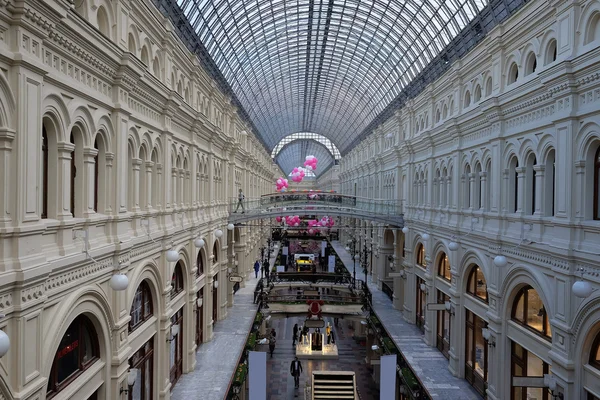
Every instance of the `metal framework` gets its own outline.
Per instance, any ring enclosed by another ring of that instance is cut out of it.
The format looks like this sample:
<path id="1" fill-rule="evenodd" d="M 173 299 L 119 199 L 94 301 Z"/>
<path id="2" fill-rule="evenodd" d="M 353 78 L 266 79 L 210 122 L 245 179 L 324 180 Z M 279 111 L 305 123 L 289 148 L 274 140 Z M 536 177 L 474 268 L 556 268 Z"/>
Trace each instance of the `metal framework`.
<path id="1" fill-rule="evenodd" d="M 373 0 L 369 1 L 351 0 L 268 0 L 260 1 L 238 0 L 156 0 L 161 10 L 171 18 L 181 37 L 200 58 L 220 84 L 244 109 L 241 114 L 251 120 L 267 148 L 272 149 L 283 138 L 295 132 L 316 132 L 327 136 L 345 154 L 404 102 L 422 91 L 424 87 L 447 70 L 452 61 L 462 56 L 475 45 L 497 24 L 512 14 L 525 0 Z"/>
<path id="2" fill-rule="evenodd" d="M 335 161 L 331 154 L 325 145 L 313 139 L 298 139 L 284 145 L 275 158 L 275 161 L 285 173 L 290 174 L 294 167 L 303 166 L 306 156 L 313 155 L 318 159 L 317 169 L 315 173 L 307 170 L 306 177 L 312 177 L 319 176 L 329 169 L 331 165 L 333 165 Z"/>

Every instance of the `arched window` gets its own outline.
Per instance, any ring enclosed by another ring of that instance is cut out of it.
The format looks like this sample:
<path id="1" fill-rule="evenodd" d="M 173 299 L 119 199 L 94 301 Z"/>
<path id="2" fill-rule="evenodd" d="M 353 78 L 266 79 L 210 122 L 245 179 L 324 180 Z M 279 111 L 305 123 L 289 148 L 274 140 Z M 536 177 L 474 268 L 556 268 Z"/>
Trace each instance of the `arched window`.
<path id="1" fill-rule="evenodd" d="M 44 219 L 48 218 L 48 179 L 49 157 L 49 150 L 48 139 L 46 129 L 44 125 L 42 128 L 42 191 L 41 189 L 42 197 L 42 203 L 41 218 Z"/>
<path id="2" fill-rule="evenodd" d="M 183 291 L 184 287 L 183 280 L 183 275 L 182 270 L 181 261 L 178 261 L 173 272 L 171 282 L 171 300 L 178 294 Z"/>
<path id="3" fill-rule="evenodd" d="M 136 290 L 130 312 L 129 332 L 133 331 L 140 326 L 153 315 L 153 308 L 152 297 L 149 286 L 146 280 L 143 280 Z"/>
<path id="4" fill-rule="evenodd" d="M 546 160 L 544 171 L 544 177 L 545 181 L 544 186 L 544 215 L 549 216 L 555 216 L 555 197 L 556 181 L 555 158 L 555 151 L 551 149 L 548 153 Z"/>
<path id="5" fill-rule="evenodd" d="M 84 371 L 92 365 L 99 357 L 99 347 L 97 339 L 98 336 L 92 322 L 85 315 L 80 315 L 69 326 L 62 339 L 55 355 L 48 381 L 46 398 L 49 399 L 62 390 L 72 382 Z"/>
<path id="6" fill-rule="evenodd" d="M 585 43 L 583 44 L 588 44 L 600 39 L 600 13 L 596 12 L 590 19 L 589 23 L 588 23 L 585 35 Z"/>
<path id="7" fill-rule="evenodd" d="M 537 68 L 537 61 L 536 56 L 534 52 L 530 52 L 528 56 L 526 62 L 525 72 L 525 76 L 529 75 L 535 72 Z"/>
<path id="8" fill-rule="evenodd" d="M 99 8 L 98 6 L 97 17 L 98 29 L 103 35 L 110 39 L 111 38 L 110 31 L 110 26 L 107 12 L 106 11 L 105 7 L 101 6 Z"/>
<path id="9" fill-rule="evenodd" d="M 525 191 L 526 197 L 526 203 L 527 205 L 525 211 L 527 214 L 532 215 L 535 213 L 535 209 L 537 184 L 536 180 L 537 172 L 535 166 L 537 165 L 537 161 L 536 156 L 532 154 L 527 160 L 526 169 L 526 186 L 527 190 Z"/>
<path id="10" fill-rule="evenodd" d="M 481 89 L 480 85 L 477 85 L 474 92 L 474 100 L 475 102 L 479 102 L 481 98 Z"/>
<path id="11" fill-rule="evenodd" d="M 218 254 L 219 256 L 218 242 L 215 242 L 213 246 L 213 259 L 215 264 L 218 263 L 219 259 Z"/>
<path id="12" fill-rule="evenodd" d="M 464 108 L 466 108 L 470 106 L 471 102 L 471 96 L 469 91 L 468 90 L 465 94 L 464 99 Z"/>
<path id="13" fill-rule="evenodd" d="M 508 84 L 512 84 L 516 82 L 518 79 L 518 68 L 517 64 L 513 62 L 510 67 L 509 69 L 508 78 Z"/>
<path id="14" fill-rule="evenodd" d="M 75 148 L 76 150 L 75 140 L 73 135 L 71 132 L 70 139 L 70 143 L 73 144 L 73 149 L 71 152 L 71 156 L 70 165 L 71 169 L 70 174 L 70 188 L 69 186 L 70 194 L 70 211 L 73 217 L 75 217 L 75 196 L 76 198 L 75 187 L 76 177 L 77 173 L 75 155 L 76 155 Z"/>
<path id="15" fill-rule="evenodd" d="M 201 249 L 198 253 L 197 258 L 197 272 L 198 276 L 201 276 L 203 273 L 204 275 L 204 261 L 202 251 Z"/>
<path id="16" fill-rule="evenodd" d="M 145 66 L 149 66 L 149 59 L 148 50 L 145 44 L 142 48 L 141 53 L 141 57 L 140 57 L 142 62 Z"/>
<path id="17" fill-rule="evenodd" d="M 443 107 L 442 118 L 445 120 L 447 118 L 448 114 L 448 107 L 445 103 Z"/>
<path id="18" fill-rule="evenodd" d="M 519 187 L 518 178 L 518 174 L 517 170 L 519 166 L 517 157 L 513 157 L 510 162 L 509 166 L 508 187 L 509 191 L 508 208 L 509 212 L 517 212 L 519 204 L 518 203 L 518 191 Z M 512 196 L 509 195 L 512 194 Z"/>
<path id="19" fill-rule="evenodd" d="M 492 93 L 492 78 L 490 77 L 489 76 L 486 82 L 485 91 L 485 96 L 487 97 L 491 95 Z"/>
<path id="20" fill-rule="evenodd" d="M 94 143 L 94 149 L 96 150 L 96 154 L 94 156 L 94 183 L 93 204 L 93 208 L 96 213 L 98 210 L 98 201 L 99 195 L 98 191 L 99 187 L 99 168 L 100 170 L 99 161 L 99 153 L 100 153 L 98 145 L 98 139 L 96 139 Z"/>
<path id="21" fill-rule="evenodd" d="M 592 345 L 591 350 L 589 362 L 589 364 L 593 366 L 597 369 L 600 369 L 600 331 L 596 336 L 596 337 Z"/>
<path id="22" fill-rule="evenodd" d="M 135 39 L 132 33 L 129 33 L 128 36 L 128 51 L 133 54 L 136 55 L 136 46 Z"/>
<path id="23" fill-rule="evenodd" d="M 153 74 L 158 78 L 160 78 L 160 63 L 158 57 L 155 57 L 153 63 L 152 67 L 153 69 Z"/>
<path id="24" fill-rule="evenodd" d="M 557 44 L 556 40 L 552 39 L 548 44 L 546 51 L 545 60 L 545 65 L 547 65 L 555 61 L 556 61 L 557 55 Z"/>
<path id="25" fill-rule="evenodd" d="M 422 268 L 426 268 L 425 251 L 423 244 L 419 243 L 416 250 L 416 264 Z"/>
<path id="26" fill-rule="evenodd" d="M 593 218 L 596 220 L 600 220 L 600 145 L 596 152 L 594 159 L 594 196 L 593 194 L 594 200 L 594 209 Z"/>
<path id="27" fill-rule="evenodd" d="M 475 264 L 472 267 L 469 273 L 467 283 L 467 293 L 487 303 L 488 301 L 487 284 L 483 272 L 479 266 Z"/>
<path id="28" fill-rule="evenodd" d="M 526 286 L 518 292 L 513 304 L 511 319 L 516 322 L 539 334 L 544 337 L 548 338 L 552 337 L 549 319 L 544 305 L 536 290 L 530 286 Z"/>
<path id="29" fill-rule="evenodd" d="M 438 263 L 438 275 L 446 280 L 450 281 L 451 279 L 451 268 L 448 257 L 443 251 L 440 255 Z"/>

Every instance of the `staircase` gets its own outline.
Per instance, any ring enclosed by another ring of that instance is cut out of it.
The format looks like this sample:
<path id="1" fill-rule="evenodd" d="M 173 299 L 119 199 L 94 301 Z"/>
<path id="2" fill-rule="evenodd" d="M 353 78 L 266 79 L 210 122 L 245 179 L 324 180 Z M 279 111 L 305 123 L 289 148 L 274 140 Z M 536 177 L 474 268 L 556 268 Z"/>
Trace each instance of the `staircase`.
<path id="1" fill-rule="evenodd" d="M 311 400 L 318 400 L 333 399 L 340 400 L 347 399 L 358 400 L 355 378 L 355 372 L 335 371 L 313 371 L 312 378 L 312 395 Z"/>

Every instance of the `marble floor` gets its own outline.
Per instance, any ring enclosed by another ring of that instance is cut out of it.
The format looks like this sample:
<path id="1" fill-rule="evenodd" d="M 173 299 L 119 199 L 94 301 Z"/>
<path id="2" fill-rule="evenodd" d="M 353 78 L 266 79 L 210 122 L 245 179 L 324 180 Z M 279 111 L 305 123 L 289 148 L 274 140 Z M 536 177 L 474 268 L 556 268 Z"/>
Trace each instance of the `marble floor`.
<path id="1" fill-rule="evenodd" d="M 448 369 L 448 362 L 437 348 L 426 345 L 421 332 L 416 326 L 405 321 L 402 312 L 394 308 L 390 299 L 369 279 L 368 285 L 372 295 L 373 306 L 380 320 L 392 337 L 396 344 L 400 348 L 416 374 L 434 399 L 455 400 L 474 400 L 482 398 L 466 380 L 453 376 Z M 333 240 L 332 245 L 349 271 L 353 272 L 353 262 L 351 257 L 340 242 Z M 357 278 L 362 278 L 362 270 L 357 266 Z"/>
<path id="2" fill-rule="evenodd" d="M 294 380 L 290 373 L 290 364 L 294 358 L 294 348 L 292 344 L 292 334 L 294 324 L 302 325 L 304 317 L 297 318 L 273 319 L 271 325 L 277 332 L 277 343 L 272 359 L 267 355 L 267 400 L 285 400 L 297 398 L 303 400 L 304 388 L 310 385 L 310 379 L 313 371 L 321 370 L 336 371 L 354 371 L 359 392 L 363 400 L 379 399 L 379 392 L 365 363 L 366 352 L 364 343 L 360 344 L 352 339 L 353 331 L 343 320 L 339 320 L 339 326 L 335 328 L 333 319 L 325 318 L 325 323 L 329 322 L 333 328 L 339 351 L 339 358 L 334 360 L 302 360 L 303 372 L 300 377 L 300 389 L 294 389 Z M 266 345 L 256 350 L 269 350 Z"/>

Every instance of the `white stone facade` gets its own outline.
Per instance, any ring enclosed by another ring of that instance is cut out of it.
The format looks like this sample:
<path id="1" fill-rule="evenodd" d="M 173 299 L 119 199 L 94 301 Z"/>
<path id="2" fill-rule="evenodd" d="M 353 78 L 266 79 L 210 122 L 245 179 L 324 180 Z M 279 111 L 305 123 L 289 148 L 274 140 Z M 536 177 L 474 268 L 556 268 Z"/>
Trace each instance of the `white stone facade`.
<path id="1" fill-rule="evenodd" d="M 448 367 L 456 376 L 466 376 L 466 309 L 487 323 L 496 346 L 488 349 L 487 397 L 491 399 L 511 399 L 511 341 L 520 344 L 551 367 L 564 398 L 581 400 L 600 396 L 600 370 L 589 365 L 592 343 L 600 331 L 600 290 L 583 300 L 574 296 L 571 287 L 582 276 L 598 290 L 600 286 L 600 220 L 594 220 L 594 196 L 599 197 L 594 162 L 600 143 L 600 1 L 530 1 L 516 15 L 495 28 L 478 46 L 417 97 L 413 98 L 342 159 L 340 177 L 343 194 L 402 201 L 408 234 L 357 221 L 362 237 L 373 238 L 373 280 L 394 286 L 394 305 L 404 311 L 405 320 L 416 323 L 418 278 L 423 279 L 426 288 L 425 303 L 437 303 L 439 291 L 449 296 L 452 306 Z M 551 325 L 551 339 L 513 320 L 511 310 L 519 290 L 530 285 L 544 302 L 539 312 Z M 468 276 L 474 265 L 481 267 L 487 286 L 487 302 L 467 293 Z M 436 347 L 437 311 L 425 311 L 423 340 Z M 445 254 L 449 257 L 451 275 L 439 276 L 438 267 Z M 492 262 L 499 253 L 507 257 L 508 265 L 500 269 Z M 417 266 L 417 247 L 424 245 L 424 267 Z M 396 259 L 393 270 L 386 261 L 388 252 Z M 449 250 L 450 241 L 459 245 L 456 251 Z"/>
<path id="2" fill-rule="evenodd" d="M 245 275 L 251 268 L 267 230 L 226 229 L 230 201 L 242 188 L 247 198 L 270 192 L 275 178 L 271 157 L 238 114 L 234 104 L 180 41 L 169 21 L 148 1 L 65 0 L 25 1 L 0 0 L 0 312 L 7 315 L 0 323 L 12 342 L 9 352 L 0 359 L 0 399 L 46 399 L 50 371 L 63 335 L 72 321 L 81 314 L 89 318 L 98 337 L 98 360 L 52 398 L 57 399 L 121 399 L 131 355 L 154 337 L 154 359 L 151 389 L 153 399 L 170 399 L 170 316 L 183 311 L 182 373 L 195 368 L 197 309 L 203 310 L 203 341 L 211 340 L 214 307 L 220 320 L 227 317 L 227 307 L 232 305 L 231 284 L 227 284 L 228 266 Z M 128 328 L 134 294 L 143 280 L 151 287 L 152 316 L 131 333 Z M 183 292 L 171 296 L 171 280 L 175 263 L 166 262 L 165 253 L 172 248 L 178 251 L 183 272 Z M 111 290 L 108 281 L 116 271 L 127 275 L 130 283 L 124 292 Z M 193 244 L 200 236 L 207 242 L 201 250 Z M 202 309 L 195 298 L 204 289 Z M 218 228 L 225 234 L 219 239 L 214 236 Z M 214 290 L 215 279 L 222 283 Z M 197 269 L 201 259 L 204 271 Z"/>

